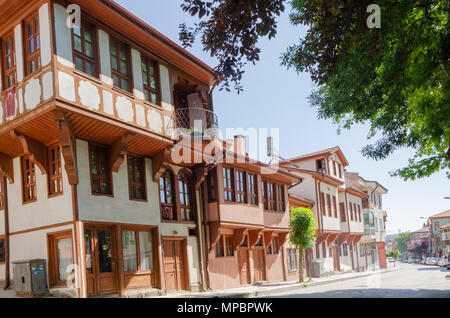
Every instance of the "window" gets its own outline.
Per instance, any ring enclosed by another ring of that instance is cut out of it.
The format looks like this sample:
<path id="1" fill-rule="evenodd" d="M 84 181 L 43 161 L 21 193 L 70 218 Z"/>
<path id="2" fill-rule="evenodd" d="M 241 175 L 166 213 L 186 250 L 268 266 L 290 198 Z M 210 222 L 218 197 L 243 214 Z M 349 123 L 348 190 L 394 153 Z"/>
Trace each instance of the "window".
<path id="1" fill-rule="evenodd" d="M 129 64 L 129 50 L 128 46 L 115 40 L 111 40 L 111 48 L 110 46 L 111 54 L 111 62 L 112 74 L 114 86 L 127 91 L 131 90 L 129 79 Z"/>
<path id="2" fill-rule="evenodd" d="M 29 156 L 24 156 L 21 161 L 22 165 L 23 192 L 23 202 L 26 203 L 33 202 L 37 200 L 36 185 L 36 178 L 35 165 L 29 158 Z"/>
<path id="3" fill-rule="evenodd" d="M 4 263 L 5 261 L 5 240 L 4 238 L 0 238 L 0 263 Z"/>
<path id="4" fill-rule="evenodd" d="M 275 210 L 275 195 L 274 191 L 275 191 L 273 183 L 266 183 L 267 185 L 266 194 L 267 192 L 267 210 Z"/>
<path id="5" fill-rule="evenodd" d="M 316 258 L 320 259 L 320 248 L 319 244 L 316 243 L 315 246 Z"/>
<path id="6" fill-rule="evenodd" d="M 435 231 L 439 231 L 439 225 L 440 223 L 439 222 L 435 222 Z"/>
<path id="7" fill-rule="evenodd" d="M 346 222 L 345 204 L 344 203 L 340 203 L 340 210 L 341 222 Z"/>
<path id="8" fill-rule="evenodd" d="M 218 240 L 215 247 L 215 253 L 216 257 L 224 257 L 224 248 L 222 235 Z"/>
<path id="9" fill-rule="evenodd" d="M 356 205 L 357 204 L 353 203 L 353 208 L 355 220 L 357 223 L 358 219 L 357 210 Z"/>
<path id="10" fill-rule="evenodd" d="M 359 218 L 359 222 L 362 222 L 361 212 L 361 208 L 359 204 L 358 206 L 358 212 Z"/>
<path id="11" fill-rule="evenodd" d="M 183 172 L 181 172 L 178 177 L 179 193 L 180 204 L 181 220 L 184 221 L 193 221 L 192 204 L 192 184 L 190 176 Z"/>
<path id="12" fill-rule="evenodd" d="M 74 264 L 73 259 L 73 252 L 72 235 L 71 231 L 58 234 L 48 236 L 49 240 L 49 278 L 51 286 L 62 285 L 66 285 L 67 281 L 72 274 L 74 270 L 70 267 Z"/>
<path id="13" fill-rule="evenodd" d="M 0 177 L 0 210 L 3 210 L 5 207 L 5 197 L 4 186 L 6 186 L 6 182 L 4 182 L 5 177 L 1 176 Z"/>
<path id="14" fill-rule="evenodd" d="M 106 148 L 90 145 L 90 160 L 91 178 L 92 192 L 95 194 L 112 195 L 111 176 L 111 172 L 108 166 L 107 161 L 107 152 Z"/>
<path id="15" fill-rule="evenodd" d="M 234 256 L 234 250 L 233 246 L 232 237 L 228 236 L 225 237 L 226 256 Z"/>
<path id="16" fill-rule="evenodd" d="M 336 176 L 337 176 L 337 165 L 336 161 L 333 160 L 332 163 L 333 161 L 333 175 Z"/>
<path id="17" fill-rule="evenodd" d="M 272 246 L 272 242 L 270 242 L 267 247 L 266 252 L 267 255 L 272 255 L 273 253 Z"/>
<path id="18" fill-rule="evenodd" d="M 261 183 L 261 187 L 262 197 L 264 205 L 264 209 L 268 210 L 268 204 L 266 192 L 266 187 L 267 183 L 266 181 L 262 181 Z"/>
<path id="19" fill-rule="evenodd" d="M 343 179 L 342 178 L 342 166 L 343 165 L 339 164 L 338 165 L 339 178 Z"/>
<path id="20" fill-rule="evenodd" d="M 325 196 L 323 192 L 321 192 L 320 195 L 320 200 L 321 208 L 323 216 L 326 216 L 325 201 Z"/>
<path id="21" fill-rule="evenodd" d="M 332 247 L 329 247 L 329 257 L 332 257 L 333 256 L 332 251 Z"/>
<path id="22" fill-rule="evenodd" d="M 337 209 L 337 203 L 336 196 L 333 196 L 333 203 L 334 217 L 337 218 L 338 218 Z"/>
<path id="23" fill-rule="evenodd" d="M 349 203 L 349 205 L 350 217 L 351 221 L 355 221 L 354 220 L 353 214 L 352 203 Z"/>
<path id="24" fill-rule="evenodd" d="M 342 246 L 343 252 L 343 256 L 348 256 L 348 247 L 346 243 L 345 242 Z"/>
<path id="25" fill-rule="evenodd" d="M 26 48 L 25 52 L 26 68 L 26 74 L 29 75 L 35 72 L 41 68 L 40 51 L 40 46 L 39 23 L 39 18 L 37 13 L 33 16 L 25 21 L 25 38 Z"/>
<path id="26" fill-rule="evenodd" d="M 50 196 L 61 194 L 63 193 L 62 173 L 61 154 L 61 149 L 59 145 L 55 145 L 48 148 L 48 171 L 49 193 Z"/>
<path id="27" fill-rule="evenodd" d="M 7 36 L 3 42 L 3 55 L 4 75 L 5 81 L 4 79 L 5 88 L 7 89 L 13 86 L 17 83 L 16 63 L 15 44 L 14 37 L 14 33 Z"/>
<path id="28" fill-rule="evenodd" d="M 319 172 L 325 174 L 326 172 L 325 164 L 325 160 L 323 159 L 319 160 L 317 160 L 316 163 L 316 168 L 317 172 Z"/>
<path id="29" fill-rule="evenodd" d="M 152 232 L 124 231 L 122 231 L 122 247 L 123 261 L 124 271 L 127 272 L 146 271 L 153 270 L 153 243 Z"/>
<path id="30" fill-rule="evenodd" d="M 331 202 L 331 198 L 330 194 L 327 194 L 327 204 L 328 216 L 331 217 L 332 217 L 332 211 Z"/>
<path id="31" fill-rule="evenodd" d="M 95 34 L 95 28 L 91 25 L 83 21 L 80 28 L 72 28 L 73 48 L 73 53 L 75 65 L 76 69 L 80 71 L 88 74 L 92 76 L 97 76 L 96 55 L 96 49 L 95 45 L 96 41 Z"/>
<path id="32" fill-rule="evenodd" d="M 246 186 L 245 177 L 245 172 L 236 169 L 235 171 L 236 181 L 236 199 L 238 203 L 246 203 L 247 201 L 245 184 Z"/>
<path id="33" fill-rule="evenodd" d="M 163 220 L 177 220 L 177 214 L 174 208 L 174 200 L 173 177 L 172 173 L 167 169 L 160 178 L 160 200 Z"/>
<path id="34" fill-rule="evenodd" d="M 253 174 L 248 173 L 247 175 L 248 183 L 248 189 L 249 199 L 249 203 L 253 205 L 258 205 L 257 194 L 257 176 Z"/>
<path id="35" fill-rule="evenodd" d="M 289 249 L 287 250 L 288 258 L 288 270 L 290 271 L 294 271 L 298 269 L 297 262 L 297 257 L 296 250 L 294 249 Z"/>
<path id="36" fill-rule="evenodd" d="M 322 252 L 323 258 L 326 258 L 327 256 L 327 251 L 325 242 L 323 243 L 322 244 Z"/>
<path id="37" fill-rule="evenodd" d="M 146 58 L 142 58 L 142 66 L 143 82 L 145 98 L 146 101 L 159 105 L 160 103 L 159 83 L 158 76 L 158 64 L 154 61 L 152 61 Z"/>
<path id="38" fill-rule="evenodd" d="M 233 202 L 234 200 L 234 186 L 233 173 L 231 168 L 223 168 L 224 191 L 224 197 L 225 201 L 229 202 Z"/>
<path id="39" fill-rule="evenodd" d="M 146 200 L 146 194 L 145 171 L 145 158 L 139 158 L 128 156 L 127 160 L 128 164 L 128 169 L 129 191 L 129 195 L 130 199 L 135 200 Z"/>
<path id="40" fill-rule="evenodd" d="M 209 172 L 207 181 L 208 187 L 208 201 L 211 202 L 217 201 L 217 190 L 216 183 L 217 177 L 216 172 L 216 168 L 215 168 Z"/>
<path id="41" fill-rule="evenodd" d="M 279 241 L 278 237 L 274 237 L 273 239 L 272 237 L 272 246 L 273 254 L 279 254 Z"/>
<path id="42" fill-rule="evenodd" d="M 277 210 L 281 212 L 285 211 L 285 199 L 284 186 L 282 185 L 276 185 L 277 195 Z"/>

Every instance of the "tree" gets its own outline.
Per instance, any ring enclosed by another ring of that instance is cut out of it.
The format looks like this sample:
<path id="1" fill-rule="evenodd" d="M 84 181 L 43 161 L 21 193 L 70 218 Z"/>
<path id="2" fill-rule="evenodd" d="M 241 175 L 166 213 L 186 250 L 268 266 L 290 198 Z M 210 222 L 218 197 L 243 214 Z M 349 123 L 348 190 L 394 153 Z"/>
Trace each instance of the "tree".
<path id="1" fill-rule="evenodd" d="M 400 252 L 399 250 L 395 250 L 388 252 L 386 255 L 387 257 L 391 257 L 395 259 L 396 260 L 398 260 Z"/>
<path id="2" fill-rule="evenodd" d="M 315 233 L 316 235 L 315 222 L 313 213 L 310 209 L 304 208 L 290 208 L 290 240 L 293 245 L 295 245 L 299 252 L 298 271 L 299 269 L 299 282 L 303 282 L 304 278 L 303 264 L 304 250 L 313 247 L 315 242 Z"/>
<path id="3" fill-rule="evenodd" d="M 397 249 L 403 254 L 404 253 L 407 251 L 407 244 L 410 240 L 410 233 L 408 232 L 404 233 L 400 233 L 395 239 Z"/>
<path id="4" fill-rule="evenodd" d="M 367 24 L 369 0 L 354 1 L 350 0 L 293 0 L 290 18 L 294 25 L 306 25 L 308 29 L 307 35 L 297 43 L 289 47 L 282 57 L 282 65 L 295 68 L 299 72 L 308 71 L 317 87 L 310 97 L 310 103 L 317 108 L 319 118 L 330 119 L 338 125 L 338 132 L 359 123 L 368 124 L 370 128 L 369 139 L 379 135 L 378 140 L 362 148 L 363 155 L 374 160 L 385 159 L 401 148 L 415 148 L 415 153 L 406 166 L 390 173 L 406 180 L 412 180 L 428 176 L 438 171 L 450 169 L 450 0 L 382 0 L 378 2 L 381 9 L 381 28 L 369 28 Z M 283 0 L 234 0 L 184 0 L 183 9 L 198 17 L 201 21 L 194 29 L 181 25 L 180 38 L 185 46 L 192 44 L 199 34 L 204 48 L 220 60 L 217 69 L 222 85 L 228 88 L 231 80 L 238 92 L 243 89 L 240 83 L 246 61 L 254 63 L 259 59 L 258 39 L 265 36 L 271 38 L 276 35 L 276 19 L 284 9 Z"/>

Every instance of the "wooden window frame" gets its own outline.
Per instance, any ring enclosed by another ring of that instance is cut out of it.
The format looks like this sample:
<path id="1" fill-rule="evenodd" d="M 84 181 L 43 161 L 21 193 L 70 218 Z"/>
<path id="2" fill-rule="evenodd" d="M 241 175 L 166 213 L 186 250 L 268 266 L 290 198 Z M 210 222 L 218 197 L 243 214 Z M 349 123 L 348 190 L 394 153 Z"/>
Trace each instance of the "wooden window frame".
<path id="1" fill-rule="evenodd" d="M 327 193 L 327 197 L 326 195 L 327 201 L 327 205 L 328 217 L 333 217 L 332 210 L 331 199 L 331 195 Z"/>
<path id="2" fill-rule="evenodd" d="M 222 173 L 223 171 L 224 189 L 224 198 L 225 202 L 229 203 L 232 202 L 236 202 L 235 189 L 235 182 L 234 169 L 230 167 L 223 167 Z M 230 172 L 228 177 L 228 171 Z"/>
<path id="3" fill-rule="evenodd" d="M 326 207 L 325 198 L 325 194 L 324 192 L 320 192 L 320 206 L 322 211 L 321 211 L 323 216 L 326 216 Z"/>
<path id="4" fill-rule="evenodd" d="M 338 165 L 339 178 L 342 179 L 342 166 L 343 165 L 339 164 Z"/>
<path id="5" fill-rule="evenodd" d="M 32 160 L 30 159 L 30 155 L 26 155 L 21 157 L 21 161 L 22 183 L 22 188 L 23 196 L 22 194 L 23 204 L 25 204 L 32 203 L 37 201 L 37 191 L 36 170 L 36 166 Z M 29 189 L 32 188 L 33 198 L 29 199 L 27 197 L 28 189 Z M 29 172 L 30 174 L 31 179 L 35 179 L 32 181 L 28 182 L 26 177 Z M 29 162 L 29 167 L 30 167 L 27 171 L 26 166 L 27 161 Z"/>
<path id="6" fill-rule="evenodd" d="M 353 212 L 352 202 L 349 202 L 349 206 L 350 218 L 351 221 L 354 221 L 354 217 Z"/>
<path id="7" fill-rule="evenodd" d="M 209 171 L 209 173 L 207 177 L 208 193 L 208 202 L 217 202 L 218 199 L 217 194 L 217 169 L 215 166 L 213 169 Z"/>
<path id="8" fill-rule="evenodd" d="M 290 249 L 287 249 L 288 265 L 288 271 L 291 272 L 297 271 L 298 269 L 297 253 L 296 249 L 292 248 L 288 248 Z M 292 254 L 293 252 L 293 256 Z M 295 264 L 292 264 L 293 263 Z"/>
<path id="9" fill-rule="evenodd" d="M 337 218 L 338 218 L 337 205 L 337 200 L 336 196 L 333 195 L 332 198 L 333 207 L 334 211 L 334 217 Z"/>
<path id="10" fill-rule="evenodd" d="M 217 241 L 215 245 L 215 258 L 225 258 L 225 253 L 224 237 L 222 234 Z"/>
<path id="11" fill-rule="evenodd" d="M 9 89 L 13 87 L 17 84 L 17 68 L 16 53 L 15 55 L 16 49 L 15 38 L 14 31 L 10 31 L 3 39 L 2 43 L 3 69 L 3 89 L 5 90 Z M 11 57 L 12 66 L 7 70 L 7 65 L 8 57 Z M 8 54 L 6 50 L 6 43 L 10 43 L 10 53 Z M 8 83 L 8 78 L 12 75 L 12 82 L 10 86 Z"/>
<path id="12" fill-rule="evenodd" d="M 149 58 L 143 54 L 141 54 L 142 58 L 141 65 L 143 79 L 144 97 L 146 102 L 160 106 L 162 98 L 161 95 L 160 74 L 159 71 L 159 63 L 153 59 Z M 156 88 L 152 88 L 150 85 L 151 82 L 150 65 L 153 65 L 154 69 L 154 79 Z M 149 91 L 149 97 L 152 92 L 156 95 L 156 104 L 150 99 L 147 98 L 146 91 Z M 145 73 L 143 67 L 145 63 L 147 68 Z M 147 86 L 145 83 L 145 76 L 147 81 Z"/>
<path id="13" fill-rule="evenodd" d="M 276 237 L 272 237 L 271 243 L 272 245 L 272 251 L 274 255 L 279 255 L 280 251 L 279 237 L 277 235 Z"/>
<path id="14" fill-rule="evenodd" d="M 47 147 L 47 154 L 48 176 L 48 197 L 54 197 L 58 196 L 63 195 L 63 178 L 62 157 L 62 153 L 61 146 L 58 144 Z M 52 154 L 55 150 L 55 160 L 51 159 L 53 158 Z M 55 190 L 53 187 L 55 181 L 57 185 Z M 54 174 L 53 165 L 57 166 Z"/>
<path id="15" fill-rule="evenodd" d="M 265 180 L 261 181 L 261 191 L 263 203 L 264 210 L 268 210 L 268 200 L 266 191 L 267 185 L 267 181 L 263 181 Z"/>
<path id="16" fill-rule="evenodd" d="M 333 164 L 333 175 L 336 176 L 337 176 L 337 164 L 335 160 L 332 160 Z"/>
<path id="17" fill-rule="evenodd" d="M 62 239 L 66 239 L 70 238 L 72 242 L 71 253 L 72 251 L 72 260 L 75 260 L 73 245 L 73 239 L 72 230 L 63 231 L 54 233 L 47 233 L 48 255 L 48 267 L 49 279 L 50 287 L 61 287 L 66 286 L 66 281 L 59 281 L 59 269 L 57 257 L 56 242 L 57 241 Z"/>
<path id="18" fill-rule="evenodd" d="M 234 257 L 234 250 L 233 241 L 233 237 L 229 235 L 225 235 L 223 236 L 224 240 L 225 244 L 224 243 L 225 253 L 225 257 Z"/>
<path id="19" fill-rule="evenodd" d="M 285 191 L 285 186 L 281 184 L 276 184 L 276 207 L 278 212 L 285 212 L 286 208 Z"/>
<path id="20" fill-rule="evenodd" d="M 361 209 L 360 205 L 358 203 L 358 208 L 359 222 L 362 222 Z"/>
<path id="21" fill-rule="evenodd" d="M 167 169 L 160 177 L 158 188 L 159 187 L 160 202 L 161 212 L 161 220 L 164 222 L 176 222 L 180 221 L 178 215 L 176 196 L 176 188 L 175 190 L 176 184 L 175 175 L 171 169 Z M 165 180 L 169 179 L 171 183 L 171 189 L 170 194 L 171 200 L 171 204 L 164 202 L 162 202 L 161 191 L 165 192 L 164 193 L 165 201 L 169 194 L 169 190 L 167 190 L 167 183 L 163 182 L 164 189 L 161 189 L 161 179 Z M 171 206 L 172 210 L 172 219 L 168 219 L 164 218 L 164 206 Z"/>
<path id="22" fill-rule="evenodd" d="M 242 204 L 246 204 L 248 203 L 247 190 L 247 184 L 246 179 L 247 181 L 246 173 L 245 171 L 240 169 L 234 168 L 234 172 L 235 192 L 234 190 L 235 195 L 236 203 Z M 242 196 L 242 200 L 238 199 Z M 240 189 L 240 186 L 242 186 L 242 189 Z M 237 180 L 239 179 L 240 181 Z"/>
<path id="23" fill-rule="evenodd" d="M 111 59 L 110 63 L 111 69 L 111 75 L 113 79 L 113 87 L 122 91 L 129 93 L 133 92 L 132 73 L 131 68 L 130 47 L 128 44 L 115 38 L 110 38 L 110 55 Z M 126 53 L 125 58 L 127 74 L 122 73 L 120 70 L 122 60 L 120 56 L 120 52 L 121 48 L 125 50 Z M 117 66 L 118 70 L 113 69 L 113 57 L 117 58 Z M 119 87 L 114 82 L 114 76 L 117 76 L 119 79 Z M 128 84 L 128 88 L 124 90 L 122 83 L 125 80 Z M 117 56 L 114 56 L 112 50 L 114 46 Z"/>
<path id="24" fill-rule="evenodd" d="M 325 159 L 319 159 L 317 160 L 316 161 L 316 171 L 320 173 L 326 174 L 327 170 L 326 167 L 326 163 Z M 319 163 L 321 164 L 322 168 L 319 167 Z"/>
<path id="25" fill-rule="evenodd" d="M 91 184 L 91 191 L 93 195 L 100 196 L 108 196 L 113 197 L 113 183 L 112 172 L 111 168 L 108 163 L 108 158 L 109 152 L 107 147 L 89 143 L 89 165 L 90 171 L 89 169 Z M 105 160 L 104 164 L 105 166 L 106 176 L 101 176 L 100 174 L 101 168 L 99 154 L 98 150 L 103 150 L 105 153 Z M 94 181 L 98 179 L 98 186 L 100 191 L 102 180 L 107 182 L 108 191 L 105 193 L 101 192 L 96 192 L 94 189 Z M 97 173 L 95 176 L 92 172 L 92 151 L 96 151 L 96 157 Z"/>
<path id="26" fill-rule="evenodd" d="M 156 258 L 155 251 L 157 251 L 155 248 L 155 234 L 154 229 L 146 229 L 134 227 L 123 227 L 120 232 L 121 248 L 123 249 L 123 232 L 134 232 L 136 240 L 136 249 L 137 267 L 137 271 L 125 271 L 125 268 L 123 271 L 124 274 L 152 274 L 155 272 L 156 262 L 155 264 Z M 139 233 L 150 233 L 152 240 L 152 261 L 153 269 L 147 270 L 142 270 L 142 267 L 140 253 L 140 242 Z M 123 258 L 123 250 L 118 254 Z"/>
<path id="27" fill-rule="evenodd" d="M 324 241 L 322 244 L 322 256 L 324 259 L 327 258 L 327 249 L 326 244 Z"/>
<path id="28" fill-rule="evenodd" d="M 80 30 L 81 36 L 76 35 L 73 28 L 71 30 L 71 36 L 73 57 L 73 61 L 75 70 L 96 78 L 100 77 L 99 76 L 99 64 L 97 40 L 97 27 L 93 24 L 88 21 L 85 20 L 81 21 Z M 84 35 L 87 27 L 91 30 L 92 44 L 92 51 L 94 56 L 92 58 L 84 53 L 85 51 L 86 40 Z M 82 52 L 77 51 L 75 48 L 75 37 L 80 38 L 81 42 L 81 48 Z M 87 71 L 87 62 L 93 64 L 94 68 L 94 74 L 89 74 Z M 76 58 L 82 59 L 83 65 L 83 69 L 79 70 L 76 66 Z"/>
<path id="29" fill-rule="evenodd" d="M 266 182 L 266 186 L 267 204 L 267 211 L 277 211 L 276 198 L 276 187 L 275 183 L 271 182 Z M 271 189 L 271 191 L 268 190 Z"/>
<path id="30" fill-rule="evenodd" d="M 344 222 L 348 221 L 347 220 L 345 208 L 345 203 L 340 203 L 339 206 L 340 211 L 340 215 L 341 223 Z"/>
<path id="31" fill-rule="evenodd" d="M 319 259 L 321 258 L 320 251 L 320 244 L 316 243 L 315 242 L 315 246 L 316 258 Z"/>
<path id="32" fill-rule="evenodd" d="M 128 185 L 129 195 L 129 199 L 133 201 L 147 202 L 146 172 L 145 165 L 145 157 L 140 157 L 128 155 L 127 158 Z M 136 175 L 138 168 L 136 163 L 140 162 L 140 168 L 141 182 L 136 180 Z M 142 188 L 143 198 L 137 198 L 137 189 Z M 131 187 L 134 187 L 134 192 L 136 197 L 132 197 Z M 130 175 L 130 163 L 131 165 L 132 175 Z"/>
<path id="33" fill-rule="evenodd" d="M 258 206 L 258 179 L 256 174 L 251 173 L 247 173 L 247 179 L 248 199 L 248 203 L 251 205 Z M 251 183 L 251 179 L 253 176 L 253 184 Z"/>
<path id="34" fill-rule="evenodd" d="M 5 256 L 6 250 L 6 239 L 4 235 L 0 235 L 0 242 L 3 242 L 3 253 L 0 253 L 0 255 L 3 255 L 3 260 L 0 256 L 0 264 L 5 264 L 6 262 L 6 254 Z"/>
<path id="35" fill-rule="evenodd" d="M 262 186 L 262 192 L 264 204 L 264 210 L 267 212 L 285 212 L 286 206 L 285 189 L 285 185 L 274 182 L 263 180 L 261 184 Z M 284 209 L 280 210 L 280 204 L 283 204 Z M 281 197 L 282 199 L 279 198 L 280 192 L 282 192 Z M 269 188 L 271 188 L 273 192 L 269 192 Z M 269 196 L 270 193 L 273 196 Z"/>
<path id="36" fill-rule="evenodd" d="M 180 217 L 180 221 L 185 222 L 194 222 L 196 218 L 195 219 L 194 206 L 194 195 L 195 191 L 193 183 L 193 179 L 192 175 L 184 170 L 183 170 L 178 173 L 177 178 L 178 187 L 176 189 L 178 193 L 177 197 L 179 198 L 183 194 L 185 203 L 189 198 L 190 205 L 182 204 L 180 199 L 178 206 L 177 210 Z M 180 183 L 185 184 L 182 178 L 179 177 L 183 174 L 187 179 L 187 188 L 189 191 L 189 193 L 185 193 L 180 187 Z M 191 213 L 191 219 L 183 218 L 182 209 L 190 209 Z"/>
<path id="37" fill-rule="evenodd" d="M 37 72 L 42 68 L 40 40 L 39 25 L 40 25 L 39 14 L 38 12 L 34 12 L 33 14 L 24 21 L 24 26 L 23 30 L 24 38 L 25 67 L 25 71 L 26 77 Z M 33 21 L 33 28 L 34 32 L 30 37 L 28 34 L 28 24 Z M 29 41 L 33 40 L 34 44 L 36 47 L 33 53 L 30 52 Z M 30 63 L 34 61 L 37 67 L 33 70 L 30 69 Z M 39 48 L 35 45 L 38 44 Z"/>

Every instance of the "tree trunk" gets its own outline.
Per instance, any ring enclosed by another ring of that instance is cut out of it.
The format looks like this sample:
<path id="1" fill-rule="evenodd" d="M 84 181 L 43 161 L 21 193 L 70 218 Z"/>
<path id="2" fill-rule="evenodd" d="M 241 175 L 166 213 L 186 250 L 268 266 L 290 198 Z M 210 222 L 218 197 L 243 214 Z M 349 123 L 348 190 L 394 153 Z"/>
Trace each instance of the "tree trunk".
<path id="1" fill-rule="evenodd" d="M 298 248 L 299 250 L 299 255 L 298 268 L 299 278 L 299 282 L 303 282 L 304 280 L 303 262 L 303 256 L 304 252 L 303 248 Z"/>

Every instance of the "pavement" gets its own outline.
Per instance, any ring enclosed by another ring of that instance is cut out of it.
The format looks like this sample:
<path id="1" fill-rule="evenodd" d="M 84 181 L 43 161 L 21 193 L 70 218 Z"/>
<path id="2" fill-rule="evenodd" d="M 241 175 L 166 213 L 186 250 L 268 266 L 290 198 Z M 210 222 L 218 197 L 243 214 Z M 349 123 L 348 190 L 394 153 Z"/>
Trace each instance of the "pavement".
<path id="1" fill-rule="evenodd" d="M 268 296 L 276 294 L 294 292 L 301 289 L 341 282 L 354 279 L 371 277 L 372 276 L 399 271 L 399 263 L 396 263 L 395 268 L 392 262 L 387 269 L 373 271 L 373 270 L 357 273 L 348 273 L 332 275 L 327 277 L 313 278 L 310 282 L 304 283 L 291 282 L 269 283 L 258 286 L 250 286 L 232 289 L 203 292 L 188 292 L 172 293 L 161 297 L 170 298 L 252 298 Z"/>

